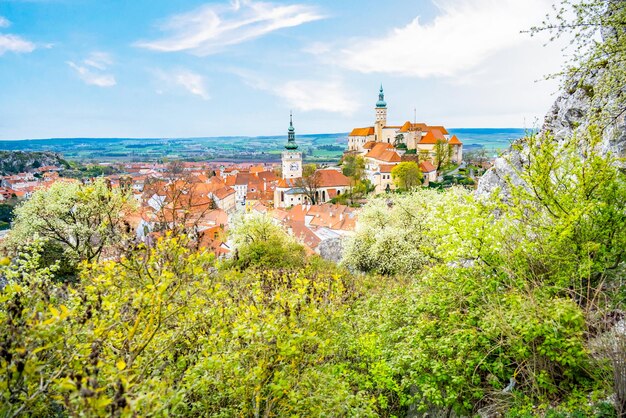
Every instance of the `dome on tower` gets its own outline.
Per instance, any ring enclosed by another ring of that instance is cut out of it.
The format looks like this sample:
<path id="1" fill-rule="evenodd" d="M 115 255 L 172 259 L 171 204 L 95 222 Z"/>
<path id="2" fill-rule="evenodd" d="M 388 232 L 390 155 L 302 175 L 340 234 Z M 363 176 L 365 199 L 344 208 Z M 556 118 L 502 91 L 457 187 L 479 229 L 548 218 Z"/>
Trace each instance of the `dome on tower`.
<path id="1" fill-rule="evenodd" d="M 377 102 L 376 103 L 376 107 L 379 108 L 386 108 L 387 104 L 384 99 L 384 93 L 382 83 L 379 92 L 379 98 Z"/>

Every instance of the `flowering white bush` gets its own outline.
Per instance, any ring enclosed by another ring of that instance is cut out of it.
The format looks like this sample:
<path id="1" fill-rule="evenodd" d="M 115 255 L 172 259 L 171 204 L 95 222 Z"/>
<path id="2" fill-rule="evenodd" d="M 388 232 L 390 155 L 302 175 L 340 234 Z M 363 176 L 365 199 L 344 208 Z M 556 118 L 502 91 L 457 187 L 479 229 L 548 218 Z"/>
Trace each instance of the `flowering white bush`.
<path id="1" fill-rule="evenodd" d="M 370 271 L 382 274 L 415 274 L 428 262 L 453 262 L 463 258 L 472 258 L 481 247 L 479 240 L 484 240 L 483 230 L 486 222 L 494 222 L 487 207 L 476 202 L 471 193 L 464 188 L 453 188 L 442 192 L 431 189 L 420 189 L 408 194 L 383 196 L 373 199 L 361 212 L 355 236 L 348 241 L 343 259 L 345 264 L 360 271 Z"/>

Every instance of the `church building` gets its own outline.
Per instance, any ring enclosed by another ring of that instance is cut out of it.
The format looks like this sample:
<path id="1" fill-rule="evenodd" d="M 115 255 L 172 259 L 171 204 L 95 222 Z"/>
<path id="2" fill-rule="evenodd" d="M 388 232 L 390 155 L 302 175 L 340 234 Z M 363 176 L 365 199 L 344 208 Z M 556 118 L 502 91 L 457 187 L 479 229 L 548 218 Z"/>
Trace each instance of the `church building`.
<path id="1" fill-rule="evenodd" d="M 302 204 L 310 204 L 311 200 L 308 195 L 314 196 L 317 204 L 325 203 L 349 190 L 350 180 L 337 169 L 318 169 L 311 179 L 303 180 L 303 169 L 302 152 L 298 151 L 298 146 L 295 139 L 295 129 L 293 125 L 293 118 L 290 114 L 290 122 L 288 130 L 288 139 L 281 157 L 282 177 L 279 181 L 274 192 L 274 208 L 284 208 Z"/>

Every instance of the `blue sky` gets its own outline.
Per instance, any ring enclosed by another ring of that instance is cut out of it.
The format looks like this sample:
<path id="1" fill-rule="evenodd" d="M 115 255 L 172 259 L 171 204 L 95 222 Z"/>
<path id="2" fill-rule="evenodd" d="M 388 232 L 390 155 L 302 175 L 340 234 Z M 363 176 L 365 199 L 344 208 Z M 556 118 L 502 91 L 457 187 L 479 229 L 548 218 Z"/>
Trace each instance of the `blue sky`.
<path id="1" fill-rule="evenodd" d="M 555 81 L 540 81 L 544 75 L 558 70 L 563 61 L 560 45 L 544 45 L 546 40 L 519 32 L 540 22 L 549 9 L 551 0 L 409 0 L 378 1 L 360 0 L 228 1 L 164 0 L 0 0 L 0 139 L 67 137 L 165 137 L 284 134 L 291 108 L 298 133 L 346 132 L 354 127 L 371 125 L 380 82 L 385 88 L 390 124 L 414 119 L 414 108 L 419 122 L 454 127 L 534 127 L 549 108 L 558 86 Z"/>

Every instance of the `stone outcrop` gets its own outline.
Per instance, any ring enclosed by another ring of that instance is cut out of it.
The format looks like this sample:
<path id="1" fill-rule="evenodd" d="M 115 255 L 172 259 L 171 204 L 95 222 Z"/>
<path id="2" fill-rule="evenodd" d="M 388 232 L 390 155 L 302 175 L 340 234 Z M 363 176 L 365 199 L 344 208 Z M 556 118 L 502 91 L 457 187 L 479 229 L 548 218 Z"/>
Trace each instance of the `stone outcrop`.
<path id="1" fill-rule="evenodd" d="M 593 86 L 595 78 L 591 77 L 583 83 L 577 81 L 571 82 L 565 90 L 556 100 L 544 119 L 544 123 L 538 135 L 542 138 L 550 138 L 549 140 L 560 141 L 571 136 L 576 132 L 587 131 L 592 105 Z M 505 199 L 507 195 L 507 177 L 514 184 L 520 184 L 521 180 L 516 174 L 525 160 L 524 145 L 524 139 L 519 139 L 517 144 L 521 146 L 521 150 L 512 149 L 496 160 L 493 167 L 480 179 L 477 188 L 477 195 L 482 196 L 489 195 L 497 189 L 501 190 Z M 599 147 L 599 151 L 604 154 L 611 153 L 617 157 L 626 157 L 626 123 L 625 114 L 622 114 L 605 127 L 602 133 L 602 141 Z"/>
<path id="2" fill-rule="evenodd" d="M 319 244 L 318 249 L 320 255 L 323 259 L 337 263 L 339 263 L 341 260 L 343 252 L 343 240 L 340 238 L 332 238 L 324 240 Z"/>
<path id="3" fill-rule="evenodd" d="M 10 175 L 25 172 L 33 171 L 40 167 L 51 166 L 66 167 L 68 163 L 58 154 L 50 152 L 35 152 L 13 151 L 0 151 L 0 175 Z"/>

